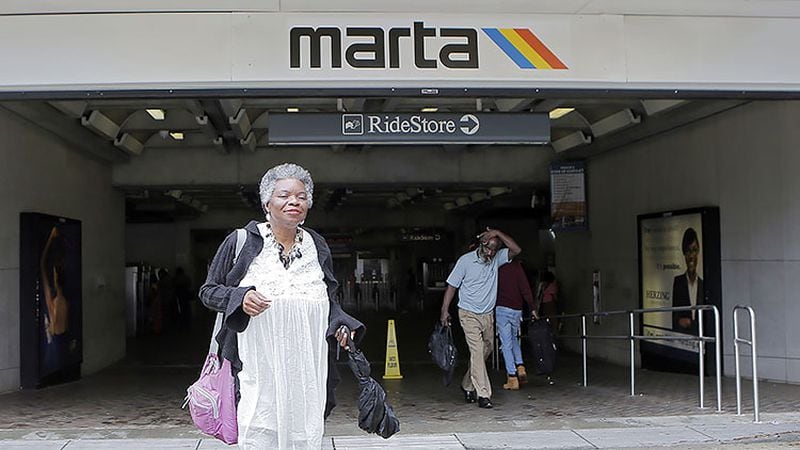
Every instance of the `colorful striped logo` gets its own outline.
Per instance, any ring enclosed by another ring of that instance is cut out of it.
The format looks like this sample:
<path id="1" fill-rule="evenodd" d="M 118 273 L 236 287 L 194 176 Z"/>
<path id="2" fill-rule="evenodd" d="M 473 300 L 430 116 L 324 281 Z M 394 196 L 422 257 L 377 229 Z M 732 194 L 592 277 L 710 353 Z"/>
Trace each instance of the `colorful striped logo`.
<path id="1" fill-rule="evenodd" d="M 536 37 L 530 29 L 520 28 L 482 28 L 484 32 L 488 35 L 497 46 L 522 69 L 547 69 L 564 70 L 568 68 L 543 42 Z"/>

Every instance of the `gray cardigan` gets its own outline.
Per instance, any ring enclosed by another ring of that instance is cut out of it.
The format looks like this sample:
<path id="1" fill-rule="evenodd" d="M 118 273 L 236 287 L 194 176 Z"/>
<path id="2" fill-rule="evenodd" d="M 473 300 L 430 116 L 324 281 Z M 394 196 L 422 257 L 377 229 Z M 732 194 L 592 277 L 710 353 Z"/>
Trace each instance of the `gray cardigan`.
<path id="1" fill-rule="evenodd" d="M 224 313 L 224 324 L 216 337 L 219 347 L 219 356 L 230 361 L 236 381 L 236 398 L 238 403 L 239 397 L 238 374 L 242 369 L 242 363 L 239 359 L 237 333 L 246 330 L 250 317 L 242 310 L 242 302 L 245 295 L 253 286 L 239 286 L 250 264 L 263 248 L 263 240 L 257 228 L 257 222 L 252 221 L 245 226 L 246 234 L 246 241 L 235 264 L 233 263 L 237 237 L 235 231 L 229 234 L 220 246 L 209 268 L 207 278 L 199 293 L 201 301 L 211 310 Z M 338 284 L 334 276 L 331 252 L 323 237 L 312 230 L 304 228 L 313 238 L 317 251 L 319 263 L 322 269 L 330 303 L 329 321 L 326 335 L 329 345 L 326 415 L 326 418 L 335 405 L 334 389 L 338 383 L 339 378 L 335 363 L 336 348 L 335 331 L 343 325 L 356 332 L 356 341 L 360 341 L 365 331 L 364 325 L 343 311 L 336 298 Z"/>

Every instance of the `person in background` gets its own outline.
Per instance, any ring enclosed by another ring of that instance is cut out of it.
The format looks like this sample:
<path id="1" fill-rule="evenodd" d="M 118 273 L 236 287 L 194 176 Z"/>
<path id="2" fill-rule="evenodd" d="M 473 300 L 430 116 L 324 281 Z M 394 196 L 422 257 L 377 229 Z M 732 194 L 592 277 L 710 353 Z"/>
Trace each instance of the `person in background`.
<path id="1" fill-rule="evenodd" d="M 191 329 L 192 315 L 191 307 L 194 296 L 192 292 L 191 281 L 182 267 L 176 267 L 175 274 L 173 281 L 174 287 L 174 293 L 178 308 L 178 324 L 181 329 Z"/>
<path id="2" fill-rule="evenodd" d="M 559 320 L 554 317 L 558 315 L 558 306 L 557 304 L 559 291 L 557 282 L 554 274 L 548 270 L 542 273 L 542 280 L 540 284 L 541 299 L 540 302 L 541 316 L 548 318 L 552 329 L 553 333 L 557 333 L 559 325 Z"/>
<path id="3" fill-rule="evenodd" d="M 335 365 L 336 345 L 347 348 L 348 337 L 360 340 L 365 330 L 364 325 L 344 312 L 336 299 L 337 282 L 333 274 L 333 259 L 326 241 L 318 234 L 302 225 L 313 202 L 313 181 L 308 171 L 298 165 L 286 163 L 270 168 L 261 180 L 259 194 L 266 219 L 262 222 L 251 221 L 244 227 L 246 239 L 236 258 L 237 232 L 229 234 L 219 248 L 211 264 L 205 284 L 200 288 L 200 298 L 208 308 L 224 314 L 223 326 L 216 337 L 220 356 L 230 361 L 236 384 L 238 443 L 242 449 L 318 449 L 322 447 L 324 420 L 335 405 L 334 390 L 339 380 Z"/>
<path id="4" fill-rule="evenodd" d="M 527 304 L 534 318 L 536 317 L 533 294 L 523 268 L 519 261 L 512 261 L 500 267 L 498 275 L 498 291 L 495 311 L 497 330 L 500 339 L 503 358 L 507 376 L 507 382 L 502 387 L 507 390 L 518 390 L 521 384 L 527 383 L 527 375 L 518 338 L 522 316 L 523 304 Z"/>
<path id="5" fill-rule="evenodd" d="M 494 336 L 494 321 L 493 312 L 497 297 L 498 269 L 521 252 L 520 246 L 508 235 L 496 229 L 487 228 L 485 232 L 478 235 L 479 245 L 477 249 L 466 253 L 459 258 L 446 281 L 447 287 L 444 295 L 440 318 L 441 323 L 446 326 L 450 325 L 449 307 L 457 292 L 459 296 L 458 307 L 459 321 L 463 329 L 470 353 L 469 367 L 462 381 L 461 388 L 468 403 L 477 402 L 480 408 L 492 408 L 491 396 L 492 392 L 485 361 L 492 351 Z"/>
<path id="6" fill-rule="evenodd" d="M 159 300 L 158 305 L 161 324 L 161 331 L 165 328 L 169 328 L 177 322 L 178 318 L 178 307 L 175 295 L 174 283 L 166 268 L 160 268 L 157 273 L 158 275 L 156 286 L 157 295 Z"/>

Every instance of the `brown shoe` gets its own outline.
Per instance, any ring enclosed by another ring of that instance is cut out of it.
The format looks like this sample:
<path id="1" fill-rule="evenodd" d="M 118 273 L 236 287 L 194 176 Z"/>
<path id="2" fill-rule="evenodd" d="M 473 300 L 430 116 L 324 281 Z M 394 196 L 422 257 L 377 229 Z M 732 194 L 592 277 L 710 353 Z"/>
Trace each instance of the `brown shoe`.
<path id="1" fill-rule="evenodd" d="M 520 385 L 523 385 L 527 383 L 527 374 L 526 369 L 524 365 L 517 365 L 517 368 L 516 366 L 518 380 Z"/>
<path id="2" fill-rule="evenodd" d="M 510 390 L 519 390 L 520 387 L 518 377 L 512 375 L 508 375 L 507 378 L 507 383 L 502 385 L 503 389 Z"/>

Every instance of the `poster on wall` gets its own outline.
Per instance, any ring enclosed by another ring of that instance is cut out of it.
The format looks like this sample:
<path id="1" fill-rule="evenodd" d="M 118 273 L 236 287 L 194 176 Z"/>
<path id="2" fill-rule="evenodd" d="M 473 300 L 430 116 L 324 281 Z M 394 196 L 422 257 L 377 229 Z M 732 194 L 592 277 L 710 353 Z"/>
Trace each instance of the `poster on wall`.
<path id="1" fill-rule="evenodd" d="M 82 359 L 82 298 L 81 221 L 39 213 L 20 213 L 20 346 L 21 382 L 22 388 L 38 388 L 79 378 Z"/>
<path id="2" fill-rule="evenodd" d="M 587 230 L 587 212 L 585 182 L 585 163 L 581 161 L 551 163 L 550 170 L 551 212 L 552 226 L 553 230 Z"/>
<path id="3" fill-rule="evenodd" d="M 698 208 L 689 210 L 664 212 L 638 216 L 640 282 L 640 304 L 643 309 L 679 307 L 702 305 L 721 305 L 720 290 L 719 208 Z M 643 341 L 641 346 L 643 367 L 657 369 L 671 369 L 679 371 L 692 371 L 697 369 L 699 348 L 698 342 L 689 340 L 654 340 Z M 643 313 L 641 323 L 642 335 L 657 337 L 677 337 L 698 336 L 701 316 L 698 310 Z M 714 336 L 713 315 L 712 311 L 704 311 L 702 320 L 704 336 Z M 709 357 L 711 346 L 707 345 L 705 358 Z"/>

